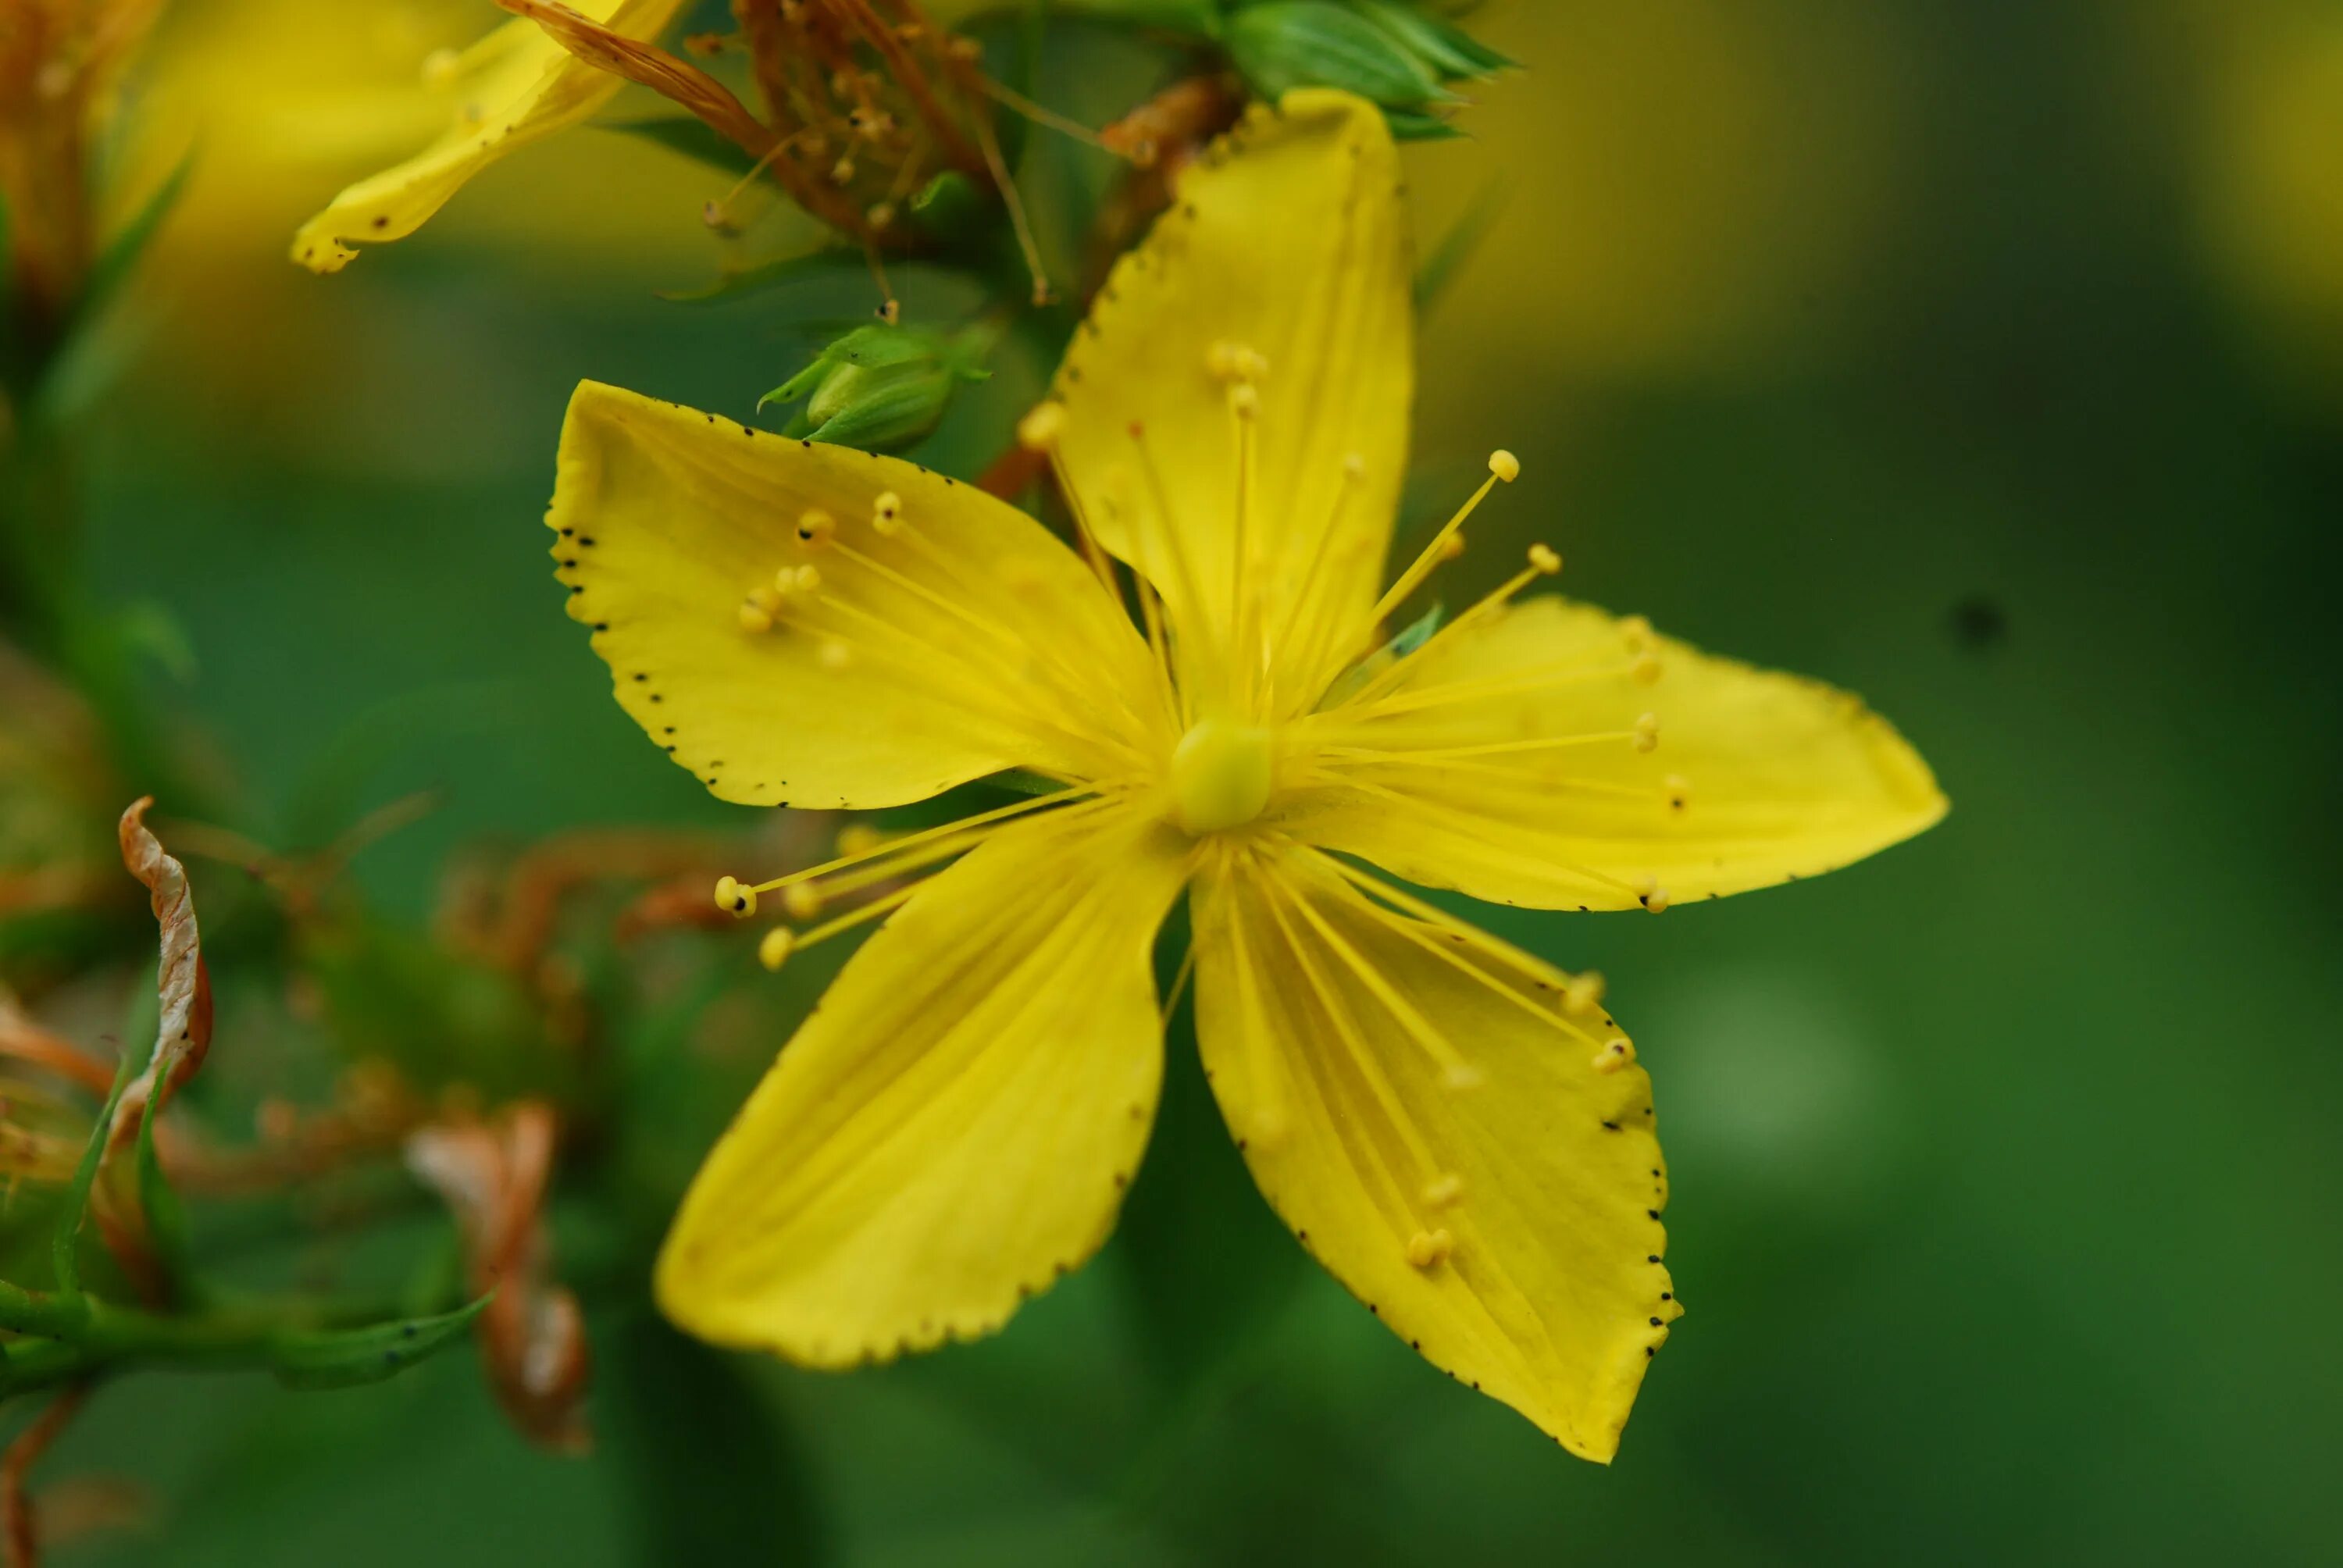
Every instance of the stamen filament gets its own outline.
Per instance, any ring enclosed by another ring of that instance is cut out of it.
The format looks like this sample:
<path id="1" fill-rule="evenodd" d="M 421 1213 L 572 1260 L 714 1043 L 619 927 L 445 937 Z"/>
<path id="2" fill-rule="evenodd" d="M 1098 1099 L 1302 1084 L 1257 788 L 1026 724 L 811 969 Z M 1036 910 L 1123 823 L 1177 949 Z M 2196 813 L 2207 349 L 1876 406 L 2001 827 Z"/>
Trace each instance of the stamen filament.
<path id="1" fill-rule="evenodd" d="M 1111 790 L 1128 787 L 1130 780 L 1080 784 L 1061 791 L 1017 802 L 899 838 L 892 839 L 860 853 L 851 854 L 746 889 L 759 895 L 862 864 L 883 856 L 899 854 L 946 836 L 1003 822 L 1021 815 L 1071 803 L 1084 795 L 1104 797 Z"/>
<path id="2" fill-rule="evenodd" d="M 1272 891 L 1288 893 L 1299 914 L 1312 926 L 1320 937 L 1436 1065 L 1451 1087 L 1466 1088 L 1480 1082 L 1481 1075 L 1456 1050 L 1354 947 L 1339 934 L 1302 892 L 1285 888 L 1278 878 L 1264 879 Z"/>

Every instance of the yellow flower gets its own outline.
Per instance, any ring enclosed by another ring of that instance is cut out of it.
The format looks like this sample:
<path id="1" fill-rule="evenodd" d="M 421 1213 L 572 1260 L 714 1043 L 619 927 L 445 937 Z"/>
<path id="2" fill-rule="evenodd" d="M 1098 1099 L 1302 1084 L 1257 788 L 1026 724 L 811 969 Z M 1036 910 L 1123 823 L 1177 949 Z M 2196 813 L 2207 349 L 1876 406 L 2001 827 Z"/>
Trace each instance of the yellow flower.
<path id="1" fill-rule="evenodd" d="M 532 21 L 517 19 L 501 25 L 462 52 L 435 56 L 428 75 L 456 95 L 455 121 L 436 141 L 401 164 L 350 186 L 297 231 L 292 247 L 293 257 L 318 273 L 337 272 L 357 255 L 352 243 L 392 241 L 414 233 L 468 180 L 512 151 L 587 120 L 615 97 L 625 82 L 572 55 Z M 578 0 L 577 11 L 631 38 L 646 41 L 663 29 L 679 8 L 682 0 Z"/>
<path id="2" fill-rule="evenodd" d="M 1655 909 L 1832 869 L 1927 827 L 1946 809 L 1926 768 L 1885 723 L 1838 691 L 1712 658 L 1582 605 L 1514 595 L 1560 565 L 1543 546 L 1504 588 L 1414 648 L 1376 651 L 1383 618 L 1454 549 L 1469 503 L 1419 560 L 1378 591 L 1402 477 L 1413 374 L 1411 272 L 1394 147 L 1373 108 L 1340 94 L 1298 91 L 1191 170 L 1151 239 L 1120 265 L 1025 434 L 1051 452 L 1081 518 L 1089 563 L 1009 506 L 905 462 L 771 435 L 589 382 L 571 402 L 550 513 L 559 573 L 628 714 L 720 799 L 750 805 L 894 807 L 1014 767 L 1064 788 L 764 884 L 719 883 L 719 903 L 743 917 L 773 901 L 811 928 L 767 937 L 767 960 L 889 916 L 791 1042 L 698 1175 L 659 1261 L 658 1296 L 677 1322 L 710 1340 L 839 1367 L 987 1332 L 1101 1245 L 1146 1142 L 1161 1077 L 1161 1016 L 1150 959 L 1160 923 L 1183 889 L 1192 901 L 1200 1048 L 1225 1118 L 1265 1197 L 1307 1249 L 1426 1360 L 1521 1412 L 1576 1454 L 1606 1460 L 1677 1304 L 1662 1259 L 1664 1189 L 1648 1081 L 1593 977 L 1560 973 L 1376 874 L 1542 909 Z M 1139 610 L 1128 612 L 1103 550 L 1134 569 Z M 1500 452 L 1474 504 L 1520 466 Z"/>

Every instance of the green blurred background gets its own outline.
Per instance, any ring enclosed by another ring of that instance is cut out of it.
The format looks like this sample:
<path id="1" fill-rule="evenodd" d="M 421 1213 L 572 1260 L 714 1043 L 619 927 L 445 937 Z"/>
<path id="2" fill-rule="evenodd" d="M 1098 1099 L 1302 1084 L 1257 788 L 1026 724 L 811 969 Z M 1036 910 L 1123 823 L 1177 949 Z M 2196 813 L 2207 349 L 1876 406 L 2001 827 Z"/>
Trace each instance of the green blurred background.
<path id="1" fill-rule="evenodd" d="M 1493 576 L 1533 537 L 1565 551 L 1567 588 L 1707 645 L 1851 686 L 1896 720 L 1939 769 L 1955 812 L 1921 840 L 1826 880 L 1651 919 L 1507 917 L 1501 930 L 1566 964 L 1601 968 L 1655 1079 L 1673 1181 L 1669 1262 L 1690 1310 L 1650 1377 L 1614 1467 L 1589 1467 L 1417 1361 L 1298 1255 L 1253 1196 L 1181 1047 L 1158 1141 L 1109 1253 L 986 1343 L 849 1377 L 714 1358 L 662 1331 L 622 1288 L 595 1295 L 598 1452 L 579 1461 L 533 1452 L 504 1427 L 464 1353 L 367 1391 L 296 1397 L 257 1378 L 131 1378 L 102 1392 L 43 1475 L 136 1474 L 148 1524 L 59 1547 L 59 1564 L 843 1563 L 2343 1561 L 2343 1388 L 2338 915 L 2343 661 L 2333 602 L 2343 490 L 2343 6 L 2319 0 L 1521 0 L 1486 11 L 1486 35 L 1531 67 L 1484 94 L 1469 142 L 1411 152 L 1428 237 L 1502 180 L 1504 216 L 1426 322 L 1417 457 L 1427 498 L 1446 499 L 1497 444 L 1525 460 L 1458 573 Z M 716 176 L 598 131 L 497 168 L 421 236 L 321 281 L 279 259 L 290 225 L 367 161 L 255 176 L 227 135 L 145 280 L 138 365 L 103 407 L 92 464 L 101 587 L 168 608 L 193 658 L 170 706 L 207 728 L 275 833 L 324 769 L 367 752 L 362 805 L 434 787 L 442 808 L 363 856 L 357 875 L 384 906 L 420 919 L 456 845 L 591 824 L 737 824 L 624 719 L 549 574 L 539 519 L 562 404 L 580 376 L 740 413 L 800 359 L 803 319 L 865 313 L 864 289 L 819 284 L 709 307 L 661 301 L 716 265 L 696 216 Z M 762 977 L 737 948 L 723 1003 L 667 1020 L 668 1074 L 700 1137 L 787 1032 L 810 982 Z M 1095 124 L 1149 85 L 1145 57 L 1085 35 L 1050 56 L 1039 95 Z M 1043 367 L 1011 364 L 924 454 L 966 474 L 995 452 Z M 1035 188 L 1101 172 L 1081 148 L 1036 143 Z M 913 314 L 953 297 L 913 277 Z M 237 1052 L 232 994 L 214 1061 Z"/>

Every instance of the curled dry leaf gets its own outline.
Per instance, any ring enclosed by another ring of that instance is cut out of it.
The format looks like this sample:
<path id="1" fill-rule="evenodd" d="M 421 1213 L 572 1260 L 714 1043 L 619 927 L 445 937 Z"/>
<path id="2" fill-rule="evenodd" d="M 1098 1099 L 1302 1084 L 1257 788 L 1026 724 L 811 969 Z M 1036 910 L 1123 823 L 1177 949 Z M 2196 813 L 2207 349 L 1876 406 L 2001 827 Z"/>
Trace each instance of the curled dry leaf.
<path id="1" fill-rule="evenodd" d="M 119 822 L 119 839 L 125 866 L 148 890 L 152 910 L 161 934 L 157 982 L 160 1013 L 156 1045 L 146 1070 L 123 1095 L 112 1131 L 111 1143 L 117 1146 L 134 1134 L 150 1095 L 159 1112 L 170 1096 L 201 1066 L 212 1036 L 213 1007 L 209 980 L 201 951 L 198 927 L 184 866 L 166 851 L 143 820 L 154 799 L 146 796 L 130 805 Z"/>
<path id="2" fill-rule="evenodd" d="M 468 1288 L 475 1295 L 495 1292 L 475 1327 L 488 1379 L 508 1419 L 528 1440 L 557 1452 L 581 1452 L 591 1443 L 583 1407 L 591 1367 L 581 1312 L 574 1294 L 550 1278 L 550 1252 L 541 1215 L 558 1133 L 555 1113 L 541 1101 L 524 1101 L 509 1108 L 493 1122 L 446 1121 L 423 1127 L 408 1137 L 405 1153 L 409 1169 L 447 1203 L 464 1237 Z"/>

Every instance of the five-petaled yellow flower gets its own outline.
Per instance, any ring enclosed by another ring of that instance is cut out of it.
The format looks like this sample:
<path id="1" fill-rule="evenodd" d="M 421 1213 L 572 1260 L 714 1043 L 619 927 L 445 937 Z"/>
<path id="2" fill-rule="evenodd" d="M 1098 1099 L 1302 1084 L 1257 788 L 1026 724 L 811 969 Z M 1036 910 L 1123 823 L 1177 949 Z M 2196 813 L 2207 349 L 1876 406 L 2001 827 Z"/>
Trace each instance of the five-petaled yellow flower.
<path id="1" fill-rule="evenodd" d="M 1310 1252 L 1426 1360 L 1523 1412 L 1574 1453 L 1606 1461 L 1677 1304 L 1662 1258 L 1665 1187 L 1648 1081 L 1592 977 L 1571 977 L 1481 932 L 1399 882 L 1551 910 L 1660 909 L 1836 868 L 1927 827 L 1946 808 L 1926 766 L 1885 722 L 1835 689 L 1711 658 L 1584 606 L 1516 594 L 1560 563 L 1541 545 L 1516 578 L 1412 650 L 1381 648 L 1384 618 L 1460 544 L 1463 513 L 1379 592 L 1402 478 L 1412 383 L 1411 270 L 1394 149 L 1374 109 L 1335 93 L 1295 93 L 1192 170 L 1151 240 L 1120 264 L 1026 433 L 1054 457 L 1085 552 L 983 493 L 900 461 L 781 437 L 588 382 L 570 405 L 550 521 L 572 614 L 590 625 L 627 712 L 720 799 L 750 805 L 896 807 L 1011 768 L 1059 779 L 1063 789 L 753 888 L 725 879 L 718 898 L 743 916 L 777 902 L 801 922 L 858 889 L 890 890 L 808 930 L 769 932 L 767 958 L 885 916 L 706 1161 L 665 1244 L 656 1282 L 666 1312 L 706 1339 L 839 1367 L 986 1332 L 1101 1245 L 1144 1149 L 1162 1069 L 1151 947 L 1176 897 L 1191 898 L 1198 1040 L 1224 1117 L 1265 1198 Z M 1127 610 L 1109 555 L 1131 570 L 1138 610 Z M 1473 504 L 1519 466 L 1501 452 Z"/>

